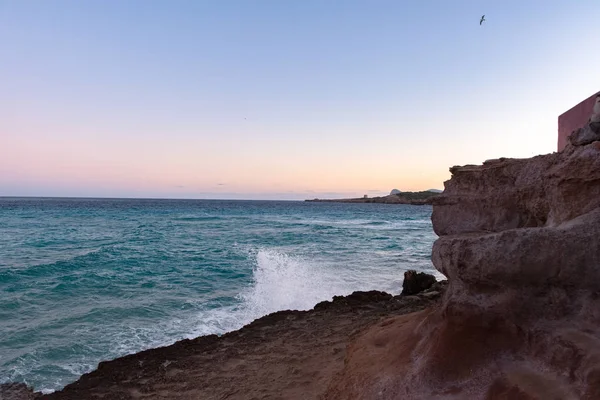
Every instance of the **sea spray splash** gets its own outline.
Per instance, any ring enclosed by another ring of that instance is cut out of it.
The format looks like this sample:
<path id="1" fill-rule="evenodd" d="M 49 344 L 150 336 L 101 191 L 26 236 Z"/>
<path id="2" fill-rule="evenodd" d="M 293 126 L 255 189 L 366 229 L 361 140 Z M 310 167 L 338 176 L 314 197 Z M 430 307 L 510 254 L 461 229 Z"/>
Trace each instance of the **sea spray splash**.
<path id="1" fill-rule="evenodd" d="M 352 290 L 351 285 L 339 274 L 316 261 L 305 260 L 300 257 L 286 254 L 274 250 L 262 249 L 256 255 L 257 266 L 254 272 L 254 283 L 251 290 L 241 296 L 250 314 L 255 317 L 281 310 L 306 310 L 311 308 L 320 301 L 331 299 L 332 296 L 345 293 Z"/>
<path id="2" fill-rule="evenodd" d="M 262 248 L 255 251 L 248 251 L 249 255 L 255 259 L 252 281 L 237 297 L 239 303 L 229 307 L 212 309 L 201 312 L 198 316 L 198 326 L 190 337 L 215 333 L 219 334 L 238 329 L 256 319 L 274 312 L 284 310 L 309 310 L 317 303 L 324 300 L 330 300 L 334 295 L 347 294 L 353 290 L 353 279 L 344 279 L 343 275 L 330 268 L 315 261 L 306 260 L 299 256 L 286 254 L 273 249 Z"/>

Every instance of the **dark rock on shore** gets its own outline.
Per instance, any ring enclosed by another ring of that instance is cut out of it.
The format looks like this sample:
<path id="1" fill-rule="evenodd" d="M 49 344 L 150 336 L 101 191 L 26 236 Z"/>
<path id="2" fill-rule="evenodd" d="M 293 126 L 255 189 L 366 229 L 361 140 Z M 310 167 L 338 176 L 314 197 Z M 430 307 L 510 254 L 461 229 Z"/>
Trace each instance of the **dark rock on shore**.
<path id="1" fill-rule="evenodd" d="M 417 272 L 414 270 L 409 270 L 404 273 L 403 288 L 401 295 L 412 295 L 417 294 L 428 289 L 435 283 L 436 283 L 436 279 L 433 275 L 421 272 Z"/>

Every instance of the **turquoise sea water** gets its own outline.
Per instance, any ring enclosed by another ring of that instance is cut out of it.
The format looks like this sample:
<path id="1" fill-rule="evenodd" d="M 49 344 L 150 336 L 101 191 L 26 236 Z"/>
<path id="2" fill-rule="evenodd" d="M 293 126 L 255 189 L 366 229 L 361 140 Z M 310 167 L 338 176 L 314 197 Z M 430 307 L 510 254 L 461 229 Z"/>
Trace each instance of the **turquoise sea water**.
<path id="1" fill-rule="evenodd" d="M 96 367 L 98 362 L 153 347 L 170 344 L 180 339 L 233 330 L 265 314 L 284 309 L 311 309 L 317 302 L 357 290 L 384 290 L 396 294 L 400 292 L 403 273 L 408 268 L 434 272 L 430 259 L 431 247 L 435 237 L 430 223 L 431 206 L 253 201 L 0 198 L 0 382 L 21 381 L 46 392 L 58 389 Z"/>

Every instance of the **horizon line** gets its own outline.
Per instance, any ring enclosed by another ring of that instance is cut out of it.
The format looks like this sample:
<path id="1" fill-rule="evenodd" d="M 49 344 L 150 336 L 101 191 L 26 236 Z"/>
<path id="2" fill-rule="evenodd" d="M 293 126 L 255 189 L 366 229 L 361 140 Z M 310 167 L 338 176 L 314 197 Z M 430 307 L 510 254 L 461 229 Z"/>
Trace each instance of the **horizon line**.
<path id="1" fill-rule="evenodd" d="M 303 202 L 306 200 L 282 199 L 242 199 L 224 198 L 220 199 L 200 198 L 178 198 L 156 197 L 113 197 L 91 196 L 8 196 L 0 195 L 0 199 L 70 199 L 74 200 L 78 199 L 107 200 L 190 200 L 213 201 L 293 201 Z"/>

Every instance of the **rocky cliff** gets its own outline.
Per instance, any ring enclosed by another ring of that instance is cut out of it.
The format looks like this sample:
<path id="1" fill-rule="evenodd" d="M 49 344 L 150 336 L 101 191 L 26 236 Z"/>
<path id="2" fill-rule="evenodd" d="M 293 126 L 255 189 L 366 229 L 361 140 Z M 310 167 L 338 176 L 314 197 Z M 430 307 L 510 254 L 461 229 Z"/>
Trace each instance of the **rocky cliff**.
<path id="1" fill-rule="evenodd" d="M 578 146 L 570 145 L 562 152 L 526 159 L 501 159 L 488 161 L 480 166 L 451 167 L 452 177 L 445 185 L 445 192 L 434 200 L 432 220 L 435 231 L 439 236 L 433 247 L 432 258 L 437 269 L 448 277 L 450 283 L 440 308 L 389 320 L 370 329 L 350 346 L 344 370 L 330 386 L 327 399 L 343 399 L 600 399 L 600 141 Z"/>

